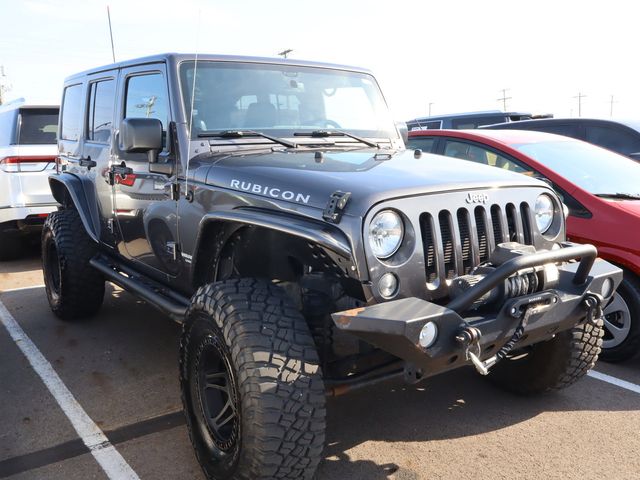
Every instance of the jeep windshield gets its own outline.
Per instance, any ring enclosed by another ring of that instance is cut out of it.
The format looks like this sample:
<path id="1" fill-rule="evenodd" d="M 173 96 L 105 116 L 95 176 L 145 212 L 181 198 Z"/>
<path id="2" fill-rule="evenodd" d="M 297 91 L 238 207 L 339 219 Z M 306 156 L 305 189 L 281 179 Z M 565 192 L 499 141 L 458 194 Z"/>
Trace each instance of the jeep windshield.
<path id="1" fill-rule="evenodd" d="M 640 194 L 640 164 L 628 158 L 603 148 L 581 141 L 569 139 L 556 141 L 546 141 L 516 145 L 511 146 L 529 156 L 590 193 L 605 197 L 609 197 L 627 195 L 631 197 L 635 197 Z"/>
<path id="2" fill-rule="evenodd" d="M 308 143 L 318 143 L 319 132 L 334 130 L 344 133 L 330 137 L 332 143 L 337 141 L 353 144 L 360 144 L 359 139 L 372 138 L 380 140 L 397 139 L 398 135 L 378 86 L 373 77 L 365 73 L 316 67 L 273 64 L 206 61 L 187 61 L 180 65 L 181 90 L 187 118 L 190 118 L 193 91 L 192 139 L 205 136 L 217 137 L 216 132 L 233 132 L 246 131 L 261 132 L 276 137 L 309 137 Z M 244 137 L 237 134 L 235 142 Z"/>

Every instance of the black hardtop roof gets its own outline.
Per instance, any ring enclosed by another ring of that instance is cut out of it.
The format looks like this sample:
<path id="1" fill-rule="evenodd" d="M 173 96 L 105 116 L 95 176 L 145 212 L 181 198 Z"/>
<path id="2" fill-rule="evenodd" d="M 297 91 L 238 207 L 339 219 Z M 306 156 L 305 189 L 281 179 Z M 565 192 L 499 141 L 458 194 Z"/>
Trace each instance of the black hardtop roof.
<path id="1" fill-rule="evenodd" d="M 160 54 L 132 59 L 101 66 L 77 73 L 70 76 L 65 79 L 65 83 L 89 75 L 111 70 L 152 63 L 164 62 L 170 64 L 177 64 L 183 61 L 191 60 L 206 61 L 233 62 L 277 64 L 283 65 L 315 67 L 358 72 L 363 73 L 372 73 L 367 69 L 359 67 L 294 59 L 288 59 L 269 57 L 261 57 L 230 55 L 202 54 L 168 53 Z"/>

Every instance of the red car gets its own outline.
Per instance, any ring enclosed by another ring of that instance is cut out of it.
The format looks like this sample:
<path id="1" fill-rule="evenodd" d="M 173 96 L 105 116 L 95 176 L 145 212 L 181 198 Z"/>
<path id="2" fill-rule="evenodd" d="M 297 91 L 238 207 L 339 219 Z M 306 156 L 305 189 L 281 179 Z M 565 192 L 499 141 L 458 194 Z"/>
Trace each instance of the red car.
<path id="1" fill-rule="evenodd" d="M 423 130 L 409 132 L 408 148 L 419 149 L 425 152 L 460 158 L 537 177 L 552 184 L 568 208 L 567 235 L 572 242 L 595 244 L 601 257 L 624 269 L 624 279 L 612 301 L 605 308 L 605 333 L 601 358 L 611 361 L 626 360 L 640 350 L 640 163 L 597 146 L 567 137 L 541 132 L 513 130 Z M 425 156 L 422 161 L 446 161 L 441 157 Z"/>

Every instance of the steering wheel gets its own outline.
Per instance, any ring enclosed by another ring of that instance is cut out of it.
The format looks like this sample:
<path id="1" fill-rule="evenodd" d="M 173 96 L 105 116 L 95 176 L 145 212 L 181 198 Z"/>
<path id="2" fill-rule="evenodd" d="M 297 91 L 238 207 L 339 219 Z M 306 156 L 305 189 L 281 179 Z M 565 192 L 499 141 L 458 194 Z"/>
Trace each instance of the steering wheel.
<path id="1" fill-rule="evenodd" d="M 332 120 L 324 118 L 317 118 L 319 119 L 314 119 L 310 124 L 320 126 L 324 128 L 330 127 L 328 128 L 340 129 L 342 128 L 338 123 Z"/>

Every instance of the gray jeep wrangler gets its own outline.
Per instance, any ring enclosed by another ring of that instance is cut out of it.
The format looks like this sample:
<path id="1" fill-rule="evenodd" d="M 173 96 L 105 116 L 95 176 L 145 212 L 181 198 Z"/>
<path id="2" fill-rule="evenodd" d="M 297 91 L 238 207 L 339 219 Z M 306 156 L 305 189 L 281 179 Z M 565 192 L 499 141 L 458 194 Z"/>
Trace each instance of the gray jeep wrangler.
<path id="1" fill-rule="evenodd" d="M 83 319 L 97 312 L 103 301 L 106 280 L 117 284 L 183 324 L 179 373 L 188 430 L 198 459 L 209 479 L 312 478 L 321 458 L 325 435 L 325 398 L 399 375 L 412 382 L 470 364 L 494 383 L 515 392 L 533 394 L 567 386 L 583 376 L 597 362 L 602 336 L 601 308 L 621 281 L 622 271 L 597 257 L 594 246 L 566 244 L 562 203 L 546 184 L 519 174 L 406 150 L 373 75 L 363 69 L 290 60 L 169 54 L 109 65 L 67 78 L 61 111 L 58 172 L 50 177 L 51 190 L 62 208 L 48 216 L 41 239 L 47 296 L 53 312 L 63 320 Z"/>

